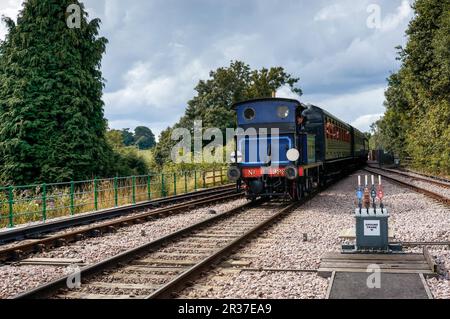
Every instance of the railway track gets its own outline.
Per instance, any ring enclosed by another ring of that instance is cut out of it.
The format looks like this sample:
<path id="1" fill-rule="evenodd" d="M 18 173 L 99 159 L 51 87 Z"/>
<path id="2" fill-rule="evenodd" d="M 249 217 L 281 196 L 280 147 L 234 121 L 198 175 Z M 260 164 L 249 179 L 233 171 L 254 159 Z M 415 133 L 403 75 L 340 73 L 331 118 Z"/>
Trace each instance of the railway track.
<path id="1" fill-rule="evenodd" d="M 82 240 L 88 237 L 97 237 L 109 233 L 114 232 L 120 227 L 126 227 L 130 225 L 148 222 L 155 219 L 180 213 L 196 208 L 240 198 L 244 194 L 238 193 L 233 189 L 225 188 L 220 190 L 216 190 L 210 195 L 211 193 L 204 192 L 196 199 L 167 207 L 156 209 L 150 211 L 100 222 L 93 220 L 94 223 L 83 226 L 77 228 L 48 235 L 41 233 L 35 237 L 27 236 L 26 240 L 21 241 L 8 245 L 0 246 L 0 262 L 17 261 L 32 253 L 41 252 L 54 247 L 59 247 L 71 243 Z M 134 205 L 133 210 L 141 209 L 147 209 L 154 206 L 144 205 L 135 207 Z M 126 207 L 116 209 L 120 210 L 122 209 L 126 210 L 130 208 Z M 62 230 L 59 224 L 55 230 Z"/>
<path id="2" fill-rule="evenodd" d="M 442 177 L 432 176 L 421 173 L 411 170 L 410 170 L 406 168 L 401 168 L 402 171 L 407 173 L 411 173 L 417 175 L 438 181 L 448 184 L 450 184 L 450 180 Z"/>
<path id="3" fill-rule="evenodd" d="M 442 195 L 412 184 L 400 179 L 387 175 L 385 170 L 376 169 L 372 168 L 365 168 L 366 171 L 372 174 L 380 175 L 384 178 L 391 182 L 396 184 L 410 189 L 414 191 L 425 195 L 429 197 L 439 201 L 447 206 L 450 206 L 450 198 L 448 198 Z"/>
<path id="4" fill-rule="evenodd" d="M 449 246 L 450 248 L 450 241 L 435 242 L 431 241 L 432 242 L 401 242 L 397 243 L 405 247 L 411 247 L 428 246 Z M 394 244 L 396 244 L 395 241 Z"/>
<path id="5" fill-rule="evenodd" d="M 168 298 L 176 296 L 181 289 L 187 286 L 214 266 L 219 264 L 226 258 L 234 254 L 247 241 L 306 202 L 310 200 L 316 195 L 339 180 L 335 179 L 324 187 L 298 203 L 274 202 L 266 202 L 261 200 L 243 205 L 158 239 L 94 264 L 82 268 L 75 274 L 70 274 L 26 292 L 16 296 L 15 299 L 38 299 L 42 298 L 85 299 L 137 299 Z M 68 283 L 72 281 L 75 276 L 81 278 L 81 287 L 77 289 L 68 289 Z M 238 258 L 246 259 L 244 255 Z"/>
<path id="6" fill-rule="evenodd" d="M 425 182 L 441 187 L 445 188 L 450 189 L 450 182 L 443 179 L 438 179 L 434 177 L 416 173 L 414 172 L 410 172 L 416 175 L 414 175 L 408 174 L 408 173 L 396 170 L 390 169 L 373 167 L 369 166 L 371 168 L 389 173 L 395 174 L 403 177 L 408 178 L 419 181 Z"/>
<path id="7" fill-rule="evenodd" d="M 169 298 L 188 282 L 196 278 L 206 269 L 231 253 L 244 242 L 275 221 L 295 209 L 300 204 L 294 203 L 255 202 L 243 205 L 224 213 L 178 231 L 167 236 L 99 263 L 80 269 L 80 277 L 83 283 L 80 289 L 74 290 L 68 290 L 66 285 L 70 275 L 16 297 L 17 298 L 38 298 L 51 297 L 69 299 L 125 299 L 134 298 L 138 299 Z"/>
<path id="8" fill-rule="evenodd" d="M 137 203 L 136 205 L 130 205 L 107 209 L 92 213 L 82 214 L 70 217 L 33 225 L 22 227 L 18 227 L 13 229 L 0 232 L 0 244 L 3 244 L 20 240 L 28 239 L 69 228 L 118 217 L 127 215 L 143 209 L 153 209 L 181 203 L 185 203 L 197 199 L 201 199 L 211 195 L 226 194 L 235 189 L 235 185 L 226 185 L 224 186 L 201 190 L 185 194 L 154 200 Z"/>

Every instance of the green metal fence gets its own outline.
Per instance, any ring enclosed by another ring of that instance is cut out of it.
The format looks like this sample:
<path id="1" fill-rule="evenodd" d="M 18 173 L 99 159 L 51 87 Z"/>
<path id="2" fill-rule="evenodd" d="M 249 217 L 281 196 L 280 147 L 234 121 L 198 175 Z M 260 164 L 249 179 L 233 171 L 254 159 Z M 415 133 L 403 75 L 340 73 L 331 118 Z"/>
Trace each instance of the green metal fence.
<path id="1" fill-rule="evenodd" d="M 0 228 L 8 227 L 12 228 L 23 223 L 45 221 L 58 217 L 68 216 L 110 208 L 136 204 L 140 202 L 186 193 L 206 188 L 223 185 L 227 182 L 226 168 L 216 170 L 153 174 L 140 176 L 120 177 L 105 179 L 98 179 L 65 183 L 59 183 L 19 186 L 0 187 Z"/>

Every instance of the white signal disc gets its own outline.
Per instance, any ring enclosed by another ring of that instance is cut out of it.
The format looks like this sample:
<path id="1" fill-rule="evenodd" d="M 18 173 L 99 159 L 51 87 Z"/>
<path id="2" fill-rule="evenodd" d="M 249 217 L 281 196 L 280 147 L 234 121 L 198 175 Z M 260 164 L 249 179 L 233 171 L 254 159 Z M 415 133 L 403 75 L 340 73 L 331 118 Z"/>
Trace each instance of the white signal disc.
<path id="1" fill-rule="evenodd" d="M 292 162 L 299 160 L 300 156 L 300 154 L 298 150 L 296 149 L 290 149 L 287 153 L 287 159 Z"/>

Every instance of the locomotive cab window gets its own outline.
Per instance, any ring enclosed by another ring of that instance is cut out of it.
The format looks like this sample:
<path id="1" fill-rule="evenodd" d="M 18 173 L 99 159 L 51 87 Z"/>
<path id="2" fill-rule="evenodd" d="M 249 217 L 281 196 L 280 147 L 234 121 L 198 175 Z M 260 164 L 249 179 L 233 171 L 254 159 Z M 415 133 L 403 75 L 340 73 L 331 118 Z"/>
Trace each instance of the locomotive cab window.
<path id="1" fill-rule="evenodd" d="M 282 119 L 286 119 L 289 116 L 290 112 L 288 107 L 286 106 L 279 106 L 277 109 L 277 116 Z"/>
<path id="2" fill-rule="evenodd" d="M 248 121 L 250 121 L 254 119 L 256 115 L 254 109 L 249 107 L 244 110 L 244 118 Z"/>

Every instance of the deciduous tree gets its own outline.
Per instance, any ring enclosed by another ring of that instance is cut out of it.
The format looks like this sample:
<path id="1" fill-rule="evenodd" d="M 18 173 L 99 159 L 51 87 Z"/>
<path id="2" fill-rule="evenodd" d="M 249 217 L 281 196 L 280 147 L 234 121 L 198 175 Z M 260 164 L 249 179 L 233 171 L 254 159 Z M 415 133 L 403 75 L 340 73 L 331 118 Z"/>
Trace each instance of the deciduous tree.
<path id="1" fill-rule="evenodd" d="M 299 79 L 291 76 L 281 67 L 275 67 L 268 69 L 264 68 L 260 70 L 252 70 L 250 66 L 240 61 L 232 61 L 229 67 L 223 67 L 210 72 L 210 78 L 206 80 L 200 80 L 195 89 L 197 93 L 195 97 L 189 101 L 184 115 L 174 127 L 166 130 L 161 134 L 159 142 L 155 150 L 155 160 L 161 165 L 170 159 L 170 150 L 174 143 L 171 139 L 172 128 L 186 128 L 192 131 L 196 120 L 203 120 L 203 128 L 218 128 L 223 129 L 235 127 L 235 114 L 231 108 L 234 103 L 245 100 L 259 98 L 271 97 L 273 92 L 283 86 L 288 86 L 294 92 L 301 95 L 302 91 L 297 85 Z"/>
<path id="2" fill-rule="evenodd" d="M 450 175 L 450 0 L 416 0 L 413 6 L 416 14 L 410 24 L 406 33 L 408 37 L 407 46 L 400 51 L 399 58 L 402 62 L 401 70 L 390 77 L 388 81 L 389 87 L 386 93 L 386 115 L 377 125 L 379 134 L 387 149 L 395 152 L 402 157 L 408 156 L 412 158 L 414 167 L 433 173 Z"/>

